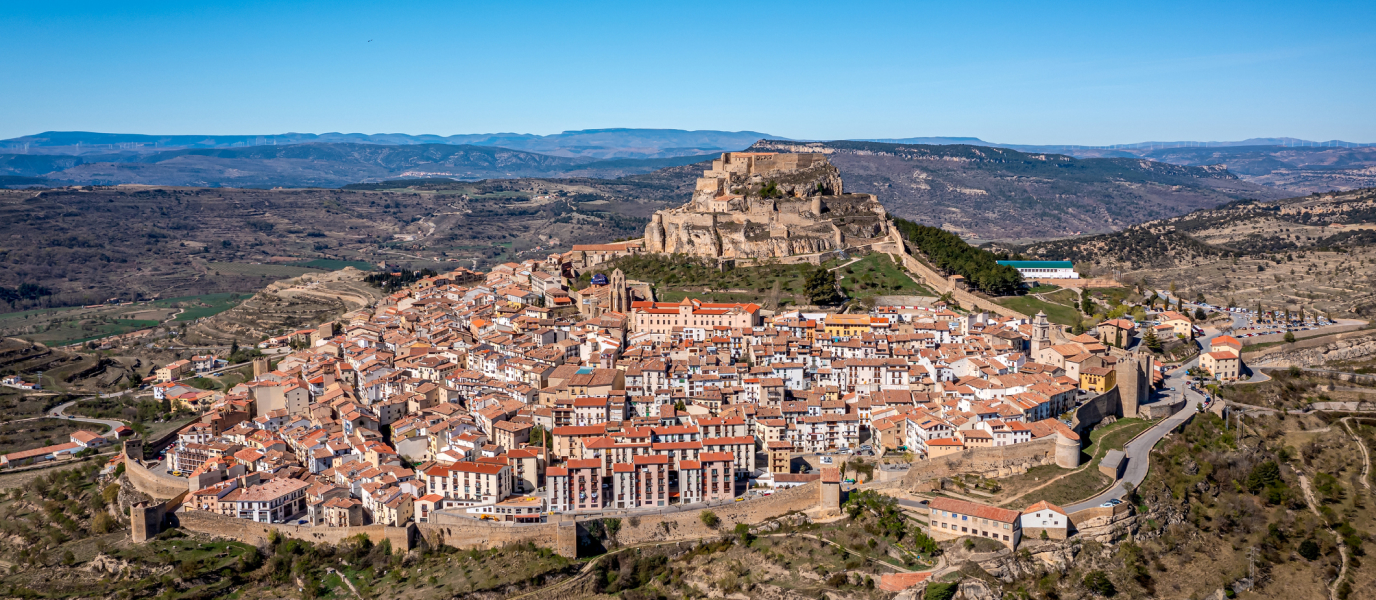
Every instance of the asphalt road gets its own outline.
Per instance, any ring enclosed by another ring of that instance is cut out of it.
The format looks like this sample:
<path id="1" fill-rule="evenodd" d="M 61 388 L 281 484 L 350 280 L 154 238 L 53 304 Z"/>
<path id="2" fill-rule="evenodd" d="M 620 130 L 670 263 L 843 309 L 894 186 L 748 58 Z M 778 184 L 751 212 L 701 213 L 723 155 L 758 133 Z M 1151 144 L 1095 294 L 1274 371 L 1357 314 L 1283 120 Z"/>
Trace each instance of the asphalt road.
<path id="1" fill-rule="evenodd" d="M 1135 488 L 1145 480 L 1149 466 L 1149 458 L 1152 448 L 1168 433 L 1195 413 L 1205 400 L 1204 395 L 1189 389 L 1187 385 L 1187 371 L 1198 364 L 1198 355 L 1186 363 L 1167 373 L 1163 388 L 1174 388 L 1175 391 L 1162 390 L 1158 395 L 1184 394 L 1187 404 L 1177 413 L 1167 418 L 1130 442 L 1125 449 L 1127 461 L 1123 478 L 1107 491 L 1083 502 L 1066 507 L 1068 513 L 1098 506 L 1112 499 L 1120 499 L 1126 494 L 1122 482 L 1130 482 Z M 1206 352 L 1213 339 L 1224 333 L 1205 329 L 1206 337 L 1198 339 Z M 1233 315 L 1235 328 L 1245 321 L 1245 317 Z M 1253 376 L 1256 381 L 1263 381 L 1267 377 L 1258 373 Z"/>
<path id="2" fill-rule="evenodd" d="M 115 428 L 126 425 L 122 421 L 90 418 L 79 416 L 69 416 L 65 414 L 65 410 L 78 402 L 72 401 L 53 408 L 48 413 L 48 417 L 57 418 L 81 422 L 92 423 L 104 425 L 111 431 Z"/>

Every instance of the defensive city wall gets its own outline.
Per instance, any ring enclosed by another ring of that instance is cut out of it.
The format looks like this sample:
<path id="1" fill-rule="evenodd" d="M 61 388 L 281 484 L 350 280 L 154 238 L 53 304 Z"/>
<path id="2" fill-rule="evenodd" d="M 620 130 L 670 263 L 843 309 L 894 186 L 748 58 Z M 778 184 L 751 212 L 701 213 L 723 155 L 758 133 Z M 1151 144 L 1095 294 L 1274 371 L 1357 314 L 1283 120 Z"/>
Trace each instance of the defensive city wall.
<path id="1" fill-rule="evenodd" d="M 170 499 L 188 491 L 189 484 L 187 480 L 162 473 L 154 472 L 143 465 L 141 460 L 142 452 L 142 440 L 135 439 L 124 441 L 124 464 L 126 477 L 133 485 L 135 489 L 155 499 L 164 500 Z"/>
<path id="2" fill-rule="evenodd" d="M 489 548 L 527 542 L 553 549 L 561 555 L 576 558 L 581 538 L 588 538 L 587 522 L 618 517 L 622 522 L 615 539 L 624 545 L 658 541 L 684 541 L 713 537 L 732 530 L 738 523 L 756 525 L 775 517 L 816 508 L 823 504 L 822 485 L 840 486 L 815 482 L 761 498 L 705 508 L 696 507 L 660 513 L 653 511 L 614 511 L 589 515 L 562 515 L 547 523 L 525 524 L 481 520 L 440 512 L 434 514 L 434 522 L 395 527 L 380 525 L 349 527 L 328 527 L 262 523 L 198 510 L 174 512 L 185 492 L 165 504 L 135 507 L 139 515 L 134 540 L 141 542 L 157 535 L 165 524 L 191 531 L 258 545 L 266 544 L 274 531 L 283 537 L 318 543 L 337 544 L 362 534 L 376 544 L 387 540 L 395 550 L 413 549 L 422 538 L 430 545 L 445 545 L 457 548 Z M 720 520 L 716 528 L 708 527 L 701 519 L 701 510 L 712 510 Z M 833 511 L 840 508 L 838 503 L 821 507 Z"/>
<path id="3" fill-rule="evenodd" d="M 917 490 L 937 479 L 965 474 L 980 474 L 987 477 L 1002 477 L 1025 472 L 1032 467 L 1050 464 L 1057 464 L 1068 469 L 1079 465 L 1080 446 L 1079 441 L 1064 439 L 1059 436 L 1048 436 L 1032 441 L 1008 446 L 972 449 L 957 453 L 913 462 L 907 472 L 900 478 L 881 480 L 866 484 L 861 487 L 874 490 L 893 489 Z"/>
<path id="4" fill-rule="evenodd" d="M 921 277 L 938 294 L 950 293 L 953 299 L 957 301 L 962 307 L 975 308 L 1008 317 L 1028 319 L 1029 316 L 971 293 L 935 271 L 922 262 L 906 252 L 901 247 L 895 255 L 901 259 L 904 267 Z"/>

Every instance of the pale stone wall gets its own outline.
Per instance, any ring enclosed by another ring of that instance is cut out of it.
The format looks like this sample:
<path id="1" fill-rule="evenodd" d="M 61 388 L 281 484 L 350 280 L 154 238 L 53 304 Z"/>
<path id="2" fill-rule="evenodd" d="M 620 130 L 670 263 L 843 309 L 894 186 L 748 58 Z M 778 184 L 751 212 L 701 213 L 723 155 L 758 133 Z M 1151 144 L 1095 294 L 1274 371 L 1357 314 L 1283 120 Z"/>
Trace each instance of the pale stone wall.
<path id="1" fill-rule="evenodd" d="M 1086 402 L 1074 411 L 1072 418 L 1072 429 L 1083 437 L 1091 429 L 1106 417 L 1121 415 L 1119 388 L 1115 387 Z"/>
<path id="2" fill-rule="evenodd" d="M 902 261 L 904 267 L 921 277 L 925 283 L 938 294 L 951 293 L 953 298 L 963 307 L 976 309 L 1014 318 L 1030 319 L 1029 316 L 981 297 L 959 288 L 955 284 L 903 250 L 896 254 Z"/>
<path id="3" fill-rule="evenodd" d="M 394 550 L 405 551 L 414 547 L 413 527 L 390 527 L 382 525 L 372 525 L 352 527 L 324 527 L 261 523 L 198 510 L 178 512 L 176 517 L 179 527 L 190 531 L 232 539 L 256 545 L 263 545 L 268 542 L 270 533 L 274 531 L 285 537 L 316 543 L 338 544 L 351 537 L 365 535 L 376 544 L 389 539 Z"/>
<path id="4" fill-rule="evenodd" d="M 869 489 L 882 488 L 899 488 L 912 489 L 929 480 L 969 473 L 978 473 L 988 477 L 1001 477 L 1024 472 L 1031 467 L 1056 463 L 1056 439 L 1060 436 L 1049 436 L 1025 443 L 1008 446 L 974 449 L 929 459 L 914 461 L 902 479 L 878 482 L 864 486 Z"/>
<path id="5" fill-rule="evenodd" d="M 152 471 L 143 465 L 140 460 L 126 458 L 124 462 L 127 477 L 137 490 L 157 499 L 164 500 L 174 498 L 179 494 L 189 492 L 188 480 Z"/>

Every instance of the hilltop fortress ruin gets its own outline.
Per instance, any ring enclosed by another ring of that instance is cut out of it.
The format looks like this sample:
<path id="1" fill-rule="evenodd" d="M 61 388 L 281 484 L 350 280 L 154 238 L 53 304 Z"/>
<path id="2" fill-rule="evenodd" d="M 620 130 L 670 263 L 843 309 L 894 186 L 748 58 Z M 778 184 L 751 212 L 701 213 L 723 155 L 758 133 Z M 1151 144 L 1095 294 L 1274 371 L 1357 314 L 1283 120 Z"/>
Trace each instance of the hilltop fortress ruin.
<path id="1" fill-rule="evenodd" d="M 643 244 L 647 252 L 679 254 L 724 259 L 750 259 L 781 258 L 863 247 L 884 251 L 902 250 L 901 238 L 889 222 L 886 211 L 872 194 L 845 194 L 839 171 L 822 153 L 772 153 L 728 152 L 712 162 L 712 167 L 697 180 L 692 199 L 681 207 L 656 212 L 647 228 Z"/>

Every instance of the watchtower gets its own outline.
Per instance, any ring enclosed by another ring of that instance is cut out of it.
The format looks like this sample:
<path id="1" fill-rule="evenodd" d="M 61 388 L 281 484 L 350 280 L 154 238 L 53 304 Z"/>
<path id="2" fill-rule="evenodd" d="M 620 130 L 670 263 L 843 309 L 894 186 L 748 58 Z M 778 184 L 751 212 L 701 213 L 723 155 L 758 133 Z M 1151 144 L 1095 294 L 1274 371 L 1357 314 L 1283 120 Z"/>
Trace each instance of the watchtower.
<path id="1" fill-rule="evenodd" d="M 841 506 L 841 473 L 839 469 L 834 467 L 825 467 L 821 469 L 819 505 L 824 511 L 832 513 L 839 513 Z"/>

